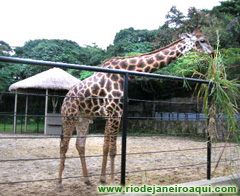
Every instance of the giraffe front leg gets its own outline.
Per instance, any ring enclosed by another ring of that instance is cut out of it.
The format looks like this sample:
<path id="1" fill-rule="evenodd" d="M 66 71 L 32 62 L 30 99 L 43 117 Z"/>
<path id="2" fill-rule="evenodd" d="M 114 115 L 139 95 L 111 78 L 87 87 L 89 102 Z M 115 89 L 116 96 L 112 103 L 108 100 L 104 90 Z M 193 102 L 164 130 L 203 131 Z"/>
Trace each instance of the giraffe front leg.
<path id="1" fill-rule="evenodd" d="M 61 140 L 60 145 L 60 161 L 59 168 L 58 183 L 58 188 L 61 189 L 63 188 L 62 183 L 62 176 L 65 165 L 66 154 L 68 150 L 70 138 L 70 134 L 68 135 L 64 135 L 68 137 L 65 138 L 64 136 Z"/>
<path id="2" fill-rule="evenodd" d="M 82 166 L 82 171 L 84 178 L 84 180 L 85 184 L 90 185 L 91 185 L 90 179 L 89 178 L 88 173 L 85 156 L 85 149 L 86 141 L 86 137 L 88 133 L 89 125 L 91 122 L 91 120 L 87 119 L 80 119 L 80 121 L 77 126 L 76 128 L 77 130 L 77 135 L 78 137 L 76 141 L 76 147 L 78 151 L 80 158 Z"/>

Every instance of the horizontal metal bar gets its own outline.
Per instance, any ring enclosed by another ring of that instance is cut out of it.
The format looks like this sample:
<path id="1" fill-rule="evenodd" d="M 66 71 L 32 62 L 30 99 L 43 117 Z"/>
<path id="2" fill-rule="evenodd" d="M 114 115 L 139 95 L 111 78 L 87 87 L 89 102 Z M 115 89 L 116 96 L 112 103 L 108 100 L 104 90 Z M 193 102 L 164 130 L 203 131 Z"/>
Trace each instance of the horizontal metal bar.
<path id="1" fill-rule="evenodd" d="M 14 63 L 18 63 L 34 65 L 47 66 L 63 68 L 68 68 L 85 70 L 92 71 L 103 72 L 121 74 L 125 74 L 127 73 L 131 75 L 140 76 L 144 76 L 149 77 L 166 79 L 171 80 L 185 81 L 201 83 L 209 83 L 209 81 L 207 80 L 191 78 L 185 77 L 173 76 L 157 74 L 140 72 L 135 71 L 131 71 L 120 69 L 112 69 L 101 67 L 82 65 L 72 64 L 66 63 L 54 62 L 38 60 L 27 59 L 12 57 L 0 56 L 0 62 Z"/>
<path id="2" fill-rule="evenodd" d="M 127 153 L 126 155 L 145 155 L 152 154 L 169 153 L 175 152 L 192 151 L 204 150 L 207 148 L 205 147 L 203 147 L 201 148 L 182 149 L 178 149 L 165 151 L 157 151 L 143 152 L 139 152 Z M 63 159 L 60 157 L 45 157 L 41 158 L 31 158 L 13 159 L 1 159 L 0 162 L 17 162 L 22 161 L 24 162 L 29 161 L 41 161 L 50 160 L 54 160 Z M 97 155 L 91 155 L 81 156 L 87 158 L 100 157 L 107 156 L 109 155 L 99 154 Z M 66 157 L 66 159 L 73 159 L 80 158 L 80 156 L 74 156 L 70 157 Z M 120 156 L 123 154 L 116 154 L 116 156 Z M 226 146 L 221 146 L 224 147 Z"/>
<path id="3" fill-rule="evenodd" d="M 129 98 L 129 101 L 144 102 L 153 103 L 157 103 L 172 104 L 183 104 L 192 105 L 203 104 L 198 101 L 195 102 L 183 102 L 169 101 L 155 100 L 149 100 L 137 99 Z M 1 95 L 1 91 L 0 93 Z"/>
<path id="4" fill-rule="evenodd" d="M 65 97 L 73 99 L 74 98 L 79 99 L 77 98 L 90 100 L 94 99 L 98 99 L 111 100 L 121 100 L 124 98 L 122 97 L 111 98 L 103 97 L 99 97 L 95 96 L 91 97 L 75 96 L 60 95 L 56 95 L 48 94 L 47 96 L 45 92 L 45 94 L 31 93 L 23 92 L 19 92 L 15 91 L 17 92 L 0 92 L 0 95 L 4 95 L 5 94 L 10 95 L 14 95 L 18 94 L 17 95 L 29 96 L 33 96 L 50 97 L 56 97 L 65 98 Z"/>

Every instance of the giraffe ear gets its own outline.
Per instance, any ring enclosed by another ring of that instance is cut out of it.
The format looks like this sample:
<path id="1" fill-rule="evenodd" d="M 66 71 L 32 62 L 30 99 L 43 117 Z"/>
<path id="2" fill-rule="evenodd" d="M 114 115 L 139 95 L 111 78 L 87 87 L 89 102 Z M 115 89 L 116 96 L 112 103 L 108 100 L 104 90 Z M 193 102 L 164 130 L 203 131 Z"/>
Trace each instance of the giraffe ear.
<path id="1" fill-rule="evenodd" d="M 192 36 L 190 34 L 184 33 L 180 35 L 180 38 L 184 39 L 188 38 L 186 39 L 190 39 Z"/>

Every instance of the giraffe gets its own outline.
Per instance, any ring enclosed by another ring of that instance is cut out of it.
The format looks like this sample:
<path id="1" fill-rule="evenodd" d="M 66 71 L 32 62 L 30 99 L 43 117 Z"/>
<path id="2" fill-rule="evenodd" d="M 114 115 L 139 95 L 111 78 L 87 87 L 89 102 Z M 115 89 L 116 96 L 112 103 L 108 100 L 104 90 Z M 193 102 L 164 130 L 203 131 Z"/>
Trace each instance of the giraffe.
<path id="1" fill-rule="evenodd" d="M 122 108 L 123 104 L 122 100 L 123 96 L 123 78 L 120 74 L 106 73 L 94 73 L 93 75 L 72 87 L 67 94 L 63 102 L 61 110 L 63 131 L 63 135 L 60 144 L 60 155 L 59 176 L 58 185 L 60 189 L 62 186 L 62 175 L 64 168 L 66 155 L 73 130 L 76 128 L 77 134 L 76 145 L 81 161 L 84 180 L 87 185 L 91 184 L 89 179 L 85 156 L 85 152 L 86 136 L 88 132 L 89 125 L 93 122 L 92 117 L 102 116 L 103 117 L 107 117 L 104 134 L 103 155 L 101 174 L 100 181 L 105 184 L 106 178 L 107 156 L 110 154 L 111 182 L 114 182 L 114 159 L 117 151 L 116 146 L 117 135 L 120 125 L 122 113 Z M 195 30 L 192 34 L 182 34 L 178 40 L 165 47 L 159 49 L 139 56 L 129 57 L 120 57 L 112 58 L 102 63 L 102 67 L 117 69 L 122 69 L 143 72 L 147 72 L 151 73 L 169 64 L 173 60 L 191 50 L 195 50 L 202 53 L 209 54 L 213 52 L 212 48 L 208 40 L 199 30 Z"/>

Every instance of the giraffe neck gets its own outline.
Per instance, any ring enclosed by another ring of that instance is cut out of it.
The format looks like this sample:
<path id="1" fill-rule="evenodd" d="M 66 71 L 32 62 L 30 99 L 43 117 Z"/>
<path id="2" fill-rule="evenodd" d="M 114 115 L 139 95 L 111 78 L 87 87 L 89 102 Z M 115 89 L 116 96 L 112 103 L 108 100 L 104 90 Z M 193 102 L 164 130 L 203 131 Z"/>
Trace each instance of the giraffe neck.
<path id="1" fill-rule="evenodd" d="M 186 42 L 182 39 L 176 41 L 169 45 L 165 47 L 139 56 L 133 57 L 120 57 L 112 58 L 102 64 L 103 67 L 106 67 L 114 69 L 123 69 L 133 71 L 146 72 L 151 73 L 168 65 L 169 64 L 178 57 L 182 55 L 188 51 L 192 49 L 190 48 L 192 47 L 186 46 Z"/>

